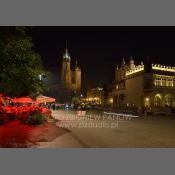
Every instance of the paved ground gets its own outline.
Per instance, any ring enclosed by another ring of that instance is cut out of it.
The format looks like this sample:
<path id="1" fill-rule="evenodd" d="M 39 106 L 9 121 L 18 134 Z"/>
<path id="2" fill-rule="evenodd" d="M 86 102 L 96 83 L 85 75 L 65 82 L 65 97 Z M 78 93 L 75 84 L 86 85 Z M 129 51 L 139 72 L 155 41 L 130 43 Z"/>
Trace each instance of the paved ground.
<path id="1" fill-rule="evenodd" d="M 58 128 L 55 124 L 51 123 L 46 123 L 42 125 L 37 126 L 33 126 L 24 124 L 22 124 L 18 121 L 13 121 L 3 125 L 0 125 L 0 147 L 5 148 L 19 148 L 38 147 L 40 144 L 40 142 L 45 143 L 49 143 L 51 142 L 62 135 L 63 135 L 69 132 L 70 131 L 60 128 Z"/>
<path id="2" fill-rule="evenodd" d="M 175 147 L 175 116 L 168 117 L 166 116 L 158 116 L 142 118 L 131 118 L 127 120 L 118 121 L 112 118 L 108 117 L 104 119 L 101 113 L 89 111 L 88 116 L 89 114 L 93 115 L 89 117 L 81 117 L 77 118 L 70 116 L 77 114 L 72 111 L 56 111 L 52 113 L 56 119 L 59 120 L 56 124 L 59 128 L 65 128 L 70 131 L 58 137 L 51 142 L 46 143 L 40 143 L 40 147 L 44 148 L 47 147 L 93 147 L 100 147 L 104 148 L 109 147 L 166 147 Z M 94 119 L 94 114 L 99 115 Z"/>
<path id="3" fill-rule="evenodd" d="M 25 148 L 29 147 L 40 148 L 85 148 L 103 148 L 107 148 L 132 147 L 132 148 L 139 147 L 144 147 L 148 148 L 157 147 L 175 147 L 175 116 L 159 116 L 139 118 L 125 118 L 122 121 L 123 118 L 116 120 L 116 117 L 106 116 L 104 118 L 103 114 L 96 111 L 89 111 L 85 117 L 78 117 L 76 111 L 53 111 L 53 115 L 57 121 L 54 123 L 47 123 L 42 125 L 36 126 L 32 126 L 21 124 L 16 121 L 0 126 L 0 147 L 9 147 L 7 148 L 16 147 Z"/>

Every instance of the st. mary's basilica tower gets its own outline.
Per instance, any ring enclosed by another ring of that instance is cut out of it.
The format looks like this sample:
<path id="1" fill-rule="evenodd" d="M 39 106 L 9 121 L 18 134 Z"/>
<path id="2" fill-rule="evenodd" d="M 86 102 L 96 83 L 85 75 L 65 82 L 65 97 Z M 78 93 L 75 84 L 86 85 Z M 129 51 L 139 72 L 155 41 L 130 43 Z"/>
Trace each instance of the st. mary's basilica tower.
<path id="1" fill-rule="evenodd" d="M 71 58 L 67 47 L 66 45 L 65 52 L 63 54 L 62 61 L 61 78 L 61 84 L 62 90 L 72 92 L 70 91 L 75 92 L 79 92 L 81 89 L 81 70 L 78 66 L 77 60 L 76 63 L 73 69 L 71 69 Z"/>

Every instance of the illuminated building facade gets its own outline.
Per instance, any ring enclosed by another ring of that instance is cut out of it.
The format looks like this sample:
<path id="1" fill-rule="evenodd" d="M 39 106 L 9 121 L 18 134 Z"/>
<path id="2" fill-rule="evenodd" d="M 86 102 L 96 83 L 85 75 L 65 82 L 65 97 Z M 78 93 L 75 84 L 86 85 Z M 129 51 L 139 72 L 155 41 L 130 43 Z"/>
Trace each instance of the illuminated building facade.
<path id="1" fill-rule="evenodd" d="M 72 92 L 79 93 L 81 90 L 81 69 L 78 67 L 77 60 L 76 63 L 75 67 L 72 71 L 71 66 L 71 58 L 67 48 L 67 45 L 65 51 L 63 55 L 63 59 L 61 73 L 61 90 L 63 102 L 70 102 L 71 100 L 71 98 Z"/>
<path id="2" fill-rule="evenodd" d="M 65 53 L 63 55 L 62 69 L 61 76 L 61 84 L 64 89 L 75 90 L 79 91 L 81 88 L 81 70 L 78 66 L 77 61 L 76 62 L 75 69 L 73 70 L 71 70 L 71 58 L 68 51 L 67 47 L 66 46 Z"/>
<path id="3" fill-rule="evenodd" d="M 128 65 L 126 65 L 124 59 L 120 68 L 116 67 L 115 76 L 115 82 L 113 85 L 113 89 L 112 93 L 113 97 L 113 108 L 125 106 L 142 107 L 144 106 L 153 108 L 156 107 L 175 106 L 175 67 L 165 66 L 157 64 L 151 64 L 147 61 L 144 65 L 143 62 L 139 65 L 135 65 L 132 57 Z"/>
<path id="4" fill-rule="evenodd" d="M 103 88 L 99 87 L 94 88 L 90 89 L 87 90 L 86 99 L 84 99 L 87 104 L 96 105 L 102 105 L 104 100 L 104 93 Z"/>

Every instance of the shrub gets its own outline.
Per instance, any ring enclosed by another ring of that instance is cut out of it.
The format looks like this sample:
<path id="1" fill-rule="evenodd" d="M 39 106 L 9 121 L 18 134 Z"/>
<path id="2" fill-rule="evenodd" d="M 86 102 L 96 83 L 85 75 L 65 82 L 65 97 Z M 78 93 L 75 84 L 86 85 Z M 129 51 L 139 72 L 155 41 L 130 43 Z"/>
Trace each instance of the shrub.
<path id="1" fill-rule="evenodd" d="M 26 123 L 28 124 L 37 125 L 41 124 L 46 121 L 47 117 L 46 119 L 46 116 L 37 111 L 35 112 L 30 116 L 27 118 Z"/>

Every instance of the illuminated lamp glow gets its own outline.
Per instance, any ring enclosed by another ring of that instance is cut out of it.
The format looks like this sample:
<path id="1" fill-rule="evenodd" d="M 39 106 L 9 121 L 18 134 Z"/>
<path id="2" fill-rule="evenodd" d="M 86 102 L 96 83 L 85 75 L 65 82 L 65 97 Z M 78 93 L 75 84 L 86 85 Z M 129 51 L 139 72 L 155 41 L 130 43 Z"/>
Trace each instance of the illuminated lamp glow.
<path id="1" fill-rule="evenodd" d="M 110 98 L 109 101 L 112 105 L 113 102 L 113 98 Z"/>
<path id="2" fill-rule="evenodd" d="M 146 96 L 145 101 L 148 102 L 149 100 L 148 96 L 147 98 Z"/>

